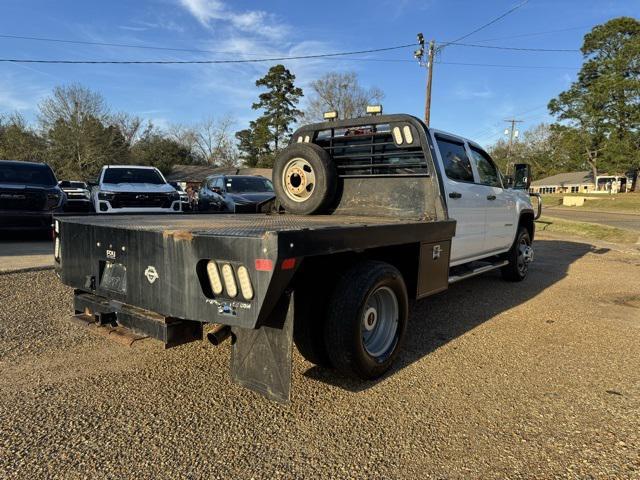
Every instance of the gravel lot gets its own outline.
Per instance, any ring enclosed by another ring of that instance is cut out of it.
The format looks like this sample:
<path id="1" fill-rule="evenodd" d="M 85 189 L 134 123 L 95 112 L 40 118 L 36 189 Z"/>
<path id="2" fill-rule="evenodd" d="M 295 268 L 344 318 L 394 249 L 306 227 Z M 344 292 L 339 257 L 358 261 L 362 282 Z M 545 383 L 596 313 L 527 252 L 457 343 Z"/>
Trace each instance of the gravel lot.
<path id="1" fill-rule="evenodd" d="M 150 340 L 130 349 L 89 333 L 65 320 L 71 308 L 71 291 L 60 285 L 52 271 L 0 275 L 0 478 L 300 478 L 304 477 L 443 478 L 640 478 L 640 256 L 547 236 L 536 242 L 537 258 L 526 283 L 508 285 L 494 273 L 458 284 L 449 291 L 416 304 L 409 329 L 409 340 L 397 370 L 378 383 L 358 384 L 312 366 L 295 354 L 292 405 L 282 407 L 231 383 L 228 374 L 229 346 L 216 349 L 201 342 L 166 351 Z"/>

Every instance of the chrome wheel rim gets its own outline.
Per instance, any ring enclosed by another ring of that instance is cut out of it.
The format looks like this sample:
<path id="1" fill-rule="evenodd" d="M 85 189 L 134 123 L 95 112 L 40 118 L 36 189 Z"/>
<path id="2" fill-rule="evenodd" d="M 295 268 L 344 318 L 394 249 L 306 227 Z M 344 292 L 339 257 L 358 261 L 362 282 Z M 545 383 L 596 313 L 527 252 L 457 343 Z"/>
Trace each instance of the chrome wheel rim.
<path id="1" fill-rule="evenodd" d="M 312 195 L 315 188 L 316 178 L 314 169 L 308 161 L 302 158 L 295 158 L 288 161 L 283 170 L 282 179 L 282 183 L 286 195 L 290 199 L 296 202 L 304 202 Z"/>
<path id="2" fill-rule="evenodd" d="M 388 287 L 379 287 L 370 294 L 365 303 L 361 320 L 361 324 L 362 340 L 365 351 L 372 357 L 380 362 L 385 360 L 394 349 L 397 339 L 399 312 L 398 300 L 394 292 Z"/>
<path id="3" fill-rule="evenodd" d="M 527 238 L 523 237 L 520 240 L 518 247 L 517 267 L 521 276 L 523 276 L 528 272 L 529 264 L 533 261 L 534 255 L 534 251 Z"/>

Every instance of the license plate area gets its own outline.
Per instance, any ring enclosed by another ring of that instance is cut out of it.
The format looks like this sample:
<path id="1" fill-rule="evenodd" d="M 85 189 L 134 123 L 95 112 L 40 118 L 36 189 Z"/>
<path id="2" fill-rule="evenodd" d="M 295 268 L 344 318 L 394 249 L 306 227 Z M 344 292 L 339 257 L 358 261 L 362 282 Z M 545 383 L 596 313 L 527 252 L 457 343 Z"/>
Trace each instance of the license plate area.
<path id="1" fill-rule="evenodd" d="M 108 261 L 101 261 L 101 269 L 100 282 L 99 284 L 102 289 L 121 294 L 126 294 L 127 288 L 127 269 L 125 265 L 120 263 Z"/>

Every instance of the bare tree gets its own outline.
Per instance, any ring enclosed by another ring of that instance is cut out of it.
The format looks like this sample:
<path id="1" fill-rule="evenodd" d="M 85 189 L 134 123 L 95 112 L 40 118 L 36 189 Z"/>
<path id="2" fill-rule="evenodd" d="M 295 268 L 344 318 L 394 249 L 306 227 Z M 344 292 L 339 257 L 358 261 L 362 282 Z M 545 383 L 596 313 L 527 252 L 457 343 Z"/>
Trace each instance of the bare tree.
<path id="1" fill-rule="evenodd" d="M 341 119 L 352 118 L 365 115 L 367 105 L 380 103 L 384 97 L 384 93 L 377 86 L 367 89 L 361 86 L 356 72 L 330 72 L 311 83 L 312 92 L 305 115 L 306 119 L 310 121 L 319 121 L 323 119 L 323 113 L 329 111 L 337 111 Z"/>
<path id="2" fill-rule="evenodd" d="M 140 117 L 124 112 L 119 112 L 111 116 L 110 122 L 119 129 L 128 145 L 133 145 L 139 138 L 142 131 L 141 129 L 143 121 Z"/>
<path id="3" fill-rule="evenodd" d="M 195 157 L 208 164 L 213 165 L 230 167 L 238 165 L 239 158 L 232 132 L 232 128 L 235 122 L 231 117 L 226 116 L 218 121 L 212 117 L 207 118 L 192 127 L 181 125 L 172 125 L 167 132 L 170 137 L 189 149 Z"/>
<path id="4" fill-rule="evenodd" d="M 99 121 L 104 122 L 108 120 L 109 112 L 104 99 L 102 95 L 78 84 L 72 84 L 70 85 L 56 86 L 53 90 L 52 95 L 40 103 L 38 118 L 42 126 L 45 131 L 51 129 L 57 121 L 62 121 L 66 123 L 79 123 L 88 118 L 92 117 Z"/>

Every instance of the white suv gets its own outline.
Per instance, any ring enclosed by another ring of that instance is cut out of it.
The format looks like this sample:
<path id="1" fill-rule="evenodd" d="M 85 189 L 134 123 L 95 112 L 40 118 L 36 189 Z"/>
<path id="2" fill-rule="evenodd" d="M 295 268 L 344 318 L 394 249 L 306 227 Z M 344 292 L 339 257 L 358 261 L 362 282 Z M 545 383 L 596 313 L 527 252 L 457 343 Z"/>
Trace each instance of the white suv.
<path id="1" fill-rule="evenodd" d="M 161 172 L 156 167 L 121 165 L 103 166 L 99 176 L 98 183 L 92 190 L 91 197 L 96 213 L 100 214 L 109 213 L 149 213 L 158 212 L 175 213 L 181 211 L 180 194 L 165 179 Z"/>

